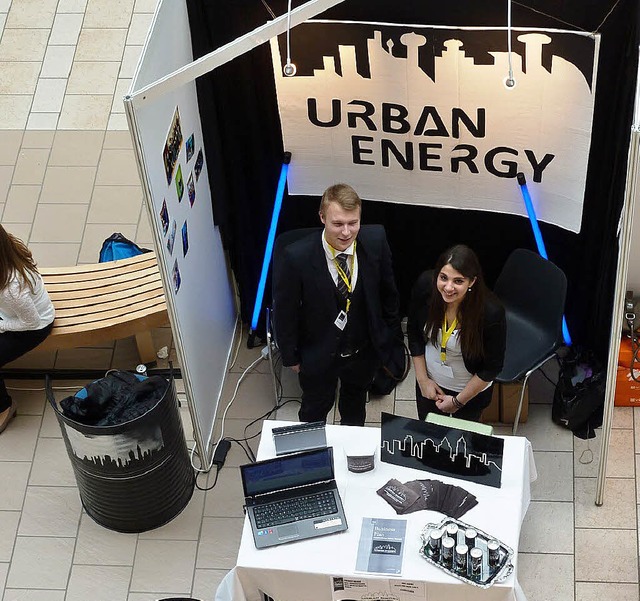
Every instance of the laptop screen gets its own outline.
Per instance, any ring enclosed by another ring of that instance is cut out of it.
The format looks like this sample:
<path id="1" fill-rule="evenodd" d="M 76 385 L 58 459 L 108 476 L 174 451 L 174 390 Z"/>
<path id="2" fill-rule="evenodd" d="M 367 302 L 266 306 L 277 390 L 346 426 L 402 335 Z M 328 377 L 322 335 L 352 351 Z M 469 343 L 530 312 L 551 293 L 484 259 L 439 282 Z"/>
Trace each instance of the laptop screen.
<path id="1" fill-rule="evenodd" d="M 241 466 L 241 471 L 245 497 L 250 497 L 258 494 L 262 494 L 298 486 L 302 486 L 328 480 L 332 480 L 334 477 L 332 447 L 285 456 Z"/>

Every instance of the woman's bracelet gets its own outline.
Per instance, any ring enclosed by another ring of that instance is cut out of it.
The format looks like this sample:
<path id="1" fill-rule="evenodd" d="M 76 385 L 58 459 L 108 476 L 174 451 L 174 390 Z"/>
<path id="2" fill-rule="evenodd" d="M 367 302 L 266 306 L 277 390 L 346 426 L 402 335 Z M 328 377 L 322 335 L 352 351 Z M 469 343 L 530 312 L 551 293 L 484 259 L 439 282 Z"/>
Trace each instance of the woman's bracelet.
<path id="1" fill-rule="evenodd" d="M 462 409 L 464 406 L 464 404 L 458 400 L 457 394 L 456 396 L 452 395 L 452 399 L 454 404 L 458 409 Z"/>

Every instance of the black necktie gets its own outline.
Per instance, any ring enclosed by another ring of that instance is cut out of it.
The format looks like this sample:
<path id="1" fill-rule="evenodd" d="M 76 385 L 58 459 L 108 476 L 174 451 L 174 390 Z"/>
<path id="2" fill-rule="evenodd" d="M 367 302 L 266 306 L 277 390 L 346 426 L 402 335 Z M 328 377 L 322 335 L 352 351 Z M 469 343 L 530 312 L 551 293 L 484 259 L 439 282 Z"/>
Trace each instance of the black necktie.
<path id="1" fill-rule="evenodd" d="M 347 284 L 340 273 L 340 269 L 350 284 L 351 276 L 347 261 L 348 255 L 344 253 L 341 253 L 336 256 L 336 259 L 340 268 L 338 275 L 337 287 L 339 292 L 344 299 L 348 298 L 349 293 L 348 289 Z"/>

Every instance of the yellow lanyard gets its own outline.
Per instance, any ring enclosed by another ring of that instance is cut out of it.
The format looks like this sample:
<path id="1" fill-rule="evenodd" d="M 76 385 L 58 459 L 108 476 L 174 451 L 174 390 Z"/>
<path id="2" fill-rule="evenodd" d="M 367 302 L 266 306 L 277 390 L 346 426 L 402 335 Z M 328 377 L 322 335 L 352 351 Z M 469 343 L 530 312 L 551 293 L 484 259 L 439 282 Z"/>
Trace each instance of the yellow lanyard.
<path id="1" fill-rule="evenodd" d="M 345 312 L 348 313 L 350 308 L 352 287 L 351 280 L 353 275 L 356 247 L 356 241 L 353 242 L 353 252 L 351 255 L 351 264 L 349 277 L 344 271 L 337 260 L 335 250 L 332 246 L 328 245 L 330 247 L 334 263 L 336 267 L 338 275 L 343 281 L 346 286 L 348 294 Z"/>
<path id="2" fill-rule="evenodd" d="M 443 365 L 446 364 L 446 346 L 448 341 L 455 329 L 457 325 L 457 318 L 453 320 L 453 321 L 448 329 L 447 326 L 446 315 L 443 320 L 442 331 L 442 338 L 440 352 L 441 361 Z"/>

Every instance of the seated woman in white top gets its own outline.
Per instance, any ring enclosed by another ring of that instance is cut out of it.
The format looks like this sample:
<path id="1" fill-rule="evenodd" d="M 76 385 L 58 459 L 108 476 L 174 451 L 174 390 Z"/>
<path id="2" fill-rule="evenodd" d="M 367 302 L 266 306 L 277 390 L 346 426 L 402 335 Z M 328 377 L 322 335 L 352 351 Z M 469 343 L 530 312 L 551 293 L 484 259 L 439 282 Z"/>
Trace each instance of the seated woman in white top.
<path id="1" fill-rule="evenodd" d="M 39 345 L 48 335 L 53 325 L 54 317 L 54 308 L 46 290 L 31 253 L 24 243 L 9 233 L 0 225 L 0 368 Z M 0 377 L 0 434 L 16 414 L 16 407 L 8 393 L 4 381 Z"/>
<path id="2" fill-rule="evenodd" d="M 456 245 L 443 253 L 438 260 L 434 270 L 422 273 L 413 288 L 407 326 L 410 352 L 412 356 L 416 375 L 416 405 L 419 419 L 424 420 L 429 412 L 451 414 L 463 419 L 478 421 L 484 408 L 490 404 L 492 382 L 502 369 L 506 342 L 506 323 L 504 309 L 499 300 L 485 286 L 478 258 L 470 248 L 464 245 Z"/>

